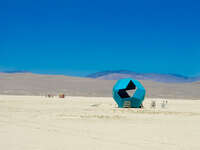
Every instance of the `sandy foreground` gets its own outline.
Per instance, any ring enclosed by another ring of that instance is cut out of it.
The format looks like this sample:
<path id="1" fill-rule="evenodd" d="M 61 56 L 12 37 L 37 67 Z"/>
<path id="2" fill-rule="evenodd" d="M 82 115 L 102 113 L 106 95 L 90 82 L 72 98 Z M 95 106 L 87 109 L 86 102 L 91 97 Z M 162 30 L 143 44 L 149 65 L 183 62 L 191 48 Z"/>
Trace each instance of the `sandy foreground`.
<path id="1" fill-rule="evenodd" d="M 78 97 L 66 97 L 65 99 L 53 98 L 47 98 L 40 96 L 0 96 L 0 149 L 5 150 L 77 150 L 81 149 L 88 150 L 100 150 L 111 149 L 120 150 L 124 149 L 133 150 L 133 149 L 140 150 L 200 150 L 200 100 L 168 100 L 168 104 L 166 108 L 161 108 L 161 100 L 157 98 L 157 108 L 155 109 L 150 108 L 151 99 L 146 99 L 144 104 L 145 108 L 141 110 L 137 109 L 119 109 L 112 98 Z"/>

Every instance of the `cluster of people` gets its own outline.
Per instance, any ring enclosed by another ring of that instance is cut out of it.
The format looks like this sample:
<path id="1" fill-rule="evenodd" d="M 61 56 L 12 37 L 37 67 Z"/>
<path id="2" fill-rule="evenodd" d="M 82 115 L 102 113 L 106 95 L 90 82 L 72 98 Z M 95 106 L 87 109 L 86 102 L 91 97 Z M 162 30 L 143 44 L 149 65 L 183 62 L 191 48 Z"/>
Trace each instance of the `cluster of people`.
<path id="1" fill-rule="evenodd" d="M 47 94 L 46 97 L 51 98 L 57 97 L 56 96 L 51 94 Z M 65 94 L 59 94 L 58 97 L 61 98 L 65 98 Z"/>
<path id="2" fill-rule="evenodd" d="M 50 94 L 47 94 L 47 97 L 50 98 L 54 98 L 54 95 Z"/>
<path id="3" fill-rule="evenodd" d="M 166 100 L 162 100 L 161 104 L 161 108 L 166 108 L 166 106 L 168 103 L 168 101 Z M 156 108 L 156 101 L 155 100 L 151 102 L 151 108 Z"/>

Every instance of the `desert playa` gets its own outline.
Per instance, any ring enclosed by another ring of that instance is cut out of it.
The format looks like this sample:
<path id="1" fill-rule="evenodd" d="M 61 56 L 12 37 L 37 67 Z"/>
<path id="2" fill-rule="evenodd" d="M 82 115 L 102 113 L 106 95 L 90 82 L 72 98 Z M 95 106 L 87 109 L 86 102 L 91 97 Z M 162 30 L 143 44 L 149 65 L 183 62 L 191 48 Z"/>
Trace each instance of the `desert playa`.
<path id="1" fill-rule="evenodd" d="M 43 96 L 14 96 L 0 95 L 0 147 L 4 150 L 59 150 L 74 149 L 101 150 L 110 149 L 120 150 L 125 149 L 130 150 L 134 149 L 143 150 L 155 150 L 159 149 L 166 150 L 200 150 L 200 145 L 199 141 L 200 135 L 200 100 L 184 100 L 178 99 L 176 100 L 170 99 L 165 108 L 160 107 L 163 99 L 153 99 L 149 98 L 144 101 L 145 109 L 119 109 L 112 98 L 108 97 L 100 98 L 102 97 L 65 97 L 64 99 L 54 98 L 47 98 Z M 150 105 L 153 100 L 156 100 L 157 108 L 151 108 Z"/>

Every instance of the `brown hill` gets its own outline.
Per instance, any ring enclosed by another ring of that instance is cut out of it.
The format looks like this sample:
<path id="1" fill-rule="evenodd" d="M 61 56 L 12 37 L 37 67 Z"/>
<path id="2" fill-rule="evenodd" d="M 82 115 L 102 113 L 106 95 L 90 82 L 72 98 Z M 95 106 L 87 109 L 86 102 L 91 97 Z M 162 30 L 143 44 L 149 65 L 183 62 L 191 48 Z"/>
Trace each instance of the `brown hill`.
<path id="1" fill-rule="evenodd" d="M 27 73 L 12 74 L 0 73 L 0 94 L 4 94 L 27 95 L 38 95 L 55 94 L 64 93 L 71 96 L 96 96 L 101 97 L 112 96 L 112 88 L 116 81 L 112 80 L 103 80 L 84 78 L 74 77 L 59 75 L 43 75 Z M 194 99 L 200 99 L 200 82 L 186 83 L 162 83 L 151 81 L 141 80 L 142 84 L 143 84 L 147 91 L 147 97 L 156 98 L 173 98 Z"/>

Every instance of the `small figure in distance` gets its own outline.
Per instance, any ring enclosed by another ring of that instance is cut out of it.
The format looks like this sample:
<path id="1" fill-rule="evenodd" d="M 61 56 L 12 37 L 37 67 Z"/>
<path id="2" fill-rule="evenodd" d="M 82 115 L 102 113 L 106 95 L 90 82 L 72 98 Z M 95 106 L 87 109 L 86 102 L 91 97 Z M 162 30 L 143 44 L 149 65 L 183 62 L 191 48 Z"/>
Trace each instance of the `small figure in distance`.
<path id="1" fill-rule="evenodd" d="M 151 108 L 156 108 L 156 101 L 152 101 L 151 104 Z"/>
<path id="2" fill-rule="evenodd" d="M 162 101 L 161 106 L 161 108 L 165 108 L 166 104 L 166 101 Z"/>

